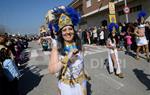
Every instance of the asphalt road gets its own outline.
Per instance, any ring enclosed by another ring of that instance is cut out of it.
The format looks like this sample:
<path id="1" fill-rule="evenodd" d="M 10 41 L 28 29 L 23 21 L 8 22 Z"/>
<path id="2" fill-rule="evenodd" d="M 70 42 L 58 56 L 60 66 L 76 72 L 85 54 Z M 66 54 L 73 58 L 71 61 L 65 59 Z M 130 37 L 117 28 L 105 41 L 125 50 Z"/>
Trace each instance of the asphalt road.
<path id="1" fill-rule="evenodd" d="M 126 54 L 122 51 L 119 52 L 119 61 L 120 61 L 125 78 L 121 79 L 116 76 L 113 74 L 109 75 L 107 68 L 107 50 L 105 47 L 85 45 L 86 50 L 84 60 L 86 69 L 91 77 L 91 79 L 88 84 L 88 91 L 89 95 L 150 95 L 150 63 L 149 63 L 142 57 L 146 56 L 142 55 L 141 59 L 138 61 L 134 59 L 133 54 L 129 55 L 124 55 Z M 28 53 L 29 51 L 30 59 L 26 64 L 28 64 L 24 67 L 23 74 L 19 82 L 19 88 L 21 95 L 57 95 L 57 80 L 54 75 L 49 74 L 48 69 L 48 65 L 50 52 L 48 51 L 42 51 L 42 50 L 41 46 L 36 43 L 38 42 L 31 42 L 28 49 L 27 50 Z"/>

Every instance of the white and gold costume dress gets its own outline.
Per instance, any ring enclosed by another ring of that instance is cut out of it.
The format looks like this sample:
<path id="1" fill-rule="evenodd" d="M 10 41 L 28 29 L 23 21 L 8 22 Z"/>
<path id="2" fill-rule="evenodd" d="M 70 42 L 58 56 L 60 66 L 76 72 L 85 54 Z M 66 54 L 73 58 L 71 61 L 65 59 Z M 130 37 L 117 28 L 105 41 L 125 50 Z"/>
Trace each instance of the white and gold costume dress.
<path id="1" fill-rule="evenodd" d="M 109 68 L 109 72 L 112 73 L 114 72 L 114 69 L 116 69 L 116 74 L 120 74 L 121 73 L 121 69 L 118 57 L 118 53 L 117 48 L 113 48 L 115 49 L 108 49 L 108 56 Z M 109 44 L 114 47 L 116 47 L 116 42 L 114 38 L 114 43 L 112 43 L 111 39 L 109 39 L 107 40 L 108 44 Z M 114 67 L 113 65 L 113 60 L 112 62 L 111 54 L 115 54 L 117 63 L 115 63 Z"/>
<path id="2" fill-rule="evenodd" d="M 83 56 L 81 52 L 80 51 L 77 55 L 77 59 L 73 62 L 75 63 L 71 63 L 69 66 L 65 67 L 64 65 L 64 69 L 65 69 L 67 70 L 62 70 L 62 72 L 65 72 L 61 74 L 61 77 L 58 82 L 58 85 L 61 95 L 87 95 L 86 92 L 86 85 L 87 81 L 85 77 L 84 71 Z M 60 57 L 63 58 L 63 56 Z"/>
<path id="3" fill-rule="evenodd" d="M 149 44 L 148 43 L 148 42 L 145 35 L 145 25 L 143 24 L 139 25 L 138 28 L 142 31 L 144 35 L 141 37 L 136 37 L 136 40 L 137 46 L 141 46 Z"/>

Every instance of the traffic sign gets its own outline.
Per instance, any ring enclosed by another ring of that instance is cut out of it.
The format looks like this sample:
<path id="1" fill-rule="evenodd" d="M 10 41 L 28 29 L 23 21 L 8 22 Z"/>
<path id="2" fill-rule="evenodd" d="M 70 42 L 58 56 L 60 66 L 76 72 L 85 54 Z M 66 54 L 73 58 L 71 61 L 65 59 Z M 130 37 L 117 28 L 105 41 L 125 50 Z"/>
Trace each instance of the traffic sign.
<path id="1" fill-rule="evenodd" d="M 130 10 L 128 6 L 125 6 L 124 9 L 123 9 L 125 14 L 127 14 L 131 11 Z"/>

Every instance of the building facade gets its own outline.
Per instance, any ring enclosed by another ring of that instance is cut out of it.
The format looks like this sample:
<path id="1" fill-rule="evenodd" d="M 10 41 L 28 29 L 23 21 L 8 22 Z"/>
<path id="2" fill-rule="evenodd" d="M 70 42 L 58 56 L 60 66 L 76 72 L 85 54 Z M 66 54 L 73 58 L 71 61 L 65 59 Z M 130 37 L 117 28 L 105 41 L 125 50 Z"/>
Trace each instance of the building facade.
<path id="1" fill-rule="evenodd" d="M 98 26 L 102 25 L 103 20 L 104 21 L 108 21 L 106 22 L 109 23 L 109 11 L 108 6 L 109 0 L 75 0 L 70 4 L 68 5 L 71 6 L 78 10 L 81 14 L 81 21 L 79 27 L 79 28 L 84 29 L 86 29 L 90 27 Z M 150 10 L 149 3 L 150 5 L 150 0 L 126 0 L 127 2 L 127 4 L 130 10 L 129 15 L 128 13 L 129 22 L 133 22 L 136 21 L 137 15 L 141 10 L 143 10 L 147 13 L 146 18 L 146 19 L 150 21 Z M 124 0 L 114 0 L 116 13 L 117 22 L 126 22 L 126 17 L 124 11 L 123 11 L 125 4 Z"/>

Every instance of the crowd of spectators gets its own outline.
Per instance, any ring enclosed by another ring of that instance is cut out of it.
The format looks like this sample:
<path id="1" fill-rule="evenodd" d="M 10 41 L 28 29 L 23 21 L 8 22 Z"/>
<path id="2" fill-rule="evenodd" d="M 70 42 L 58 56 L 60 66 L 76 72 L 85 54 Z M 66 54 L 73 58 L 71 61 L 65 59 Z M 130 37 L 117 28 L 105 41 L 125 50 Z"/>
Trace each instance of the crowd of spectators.
<path id="1" fill-rule="evenodd" d="M 5 64 L 3 64 L 6 59 L 9 59 L 13 61 L 18 69 L 20 70 L 22 69 L 21 66 L 23 64 L 23 60 L 28 60 L 28 57 L 23 54 L 23 52 L 27 47 L 28 49 L 28 41 L 29 41 L 27 37 L 28 36 L 21 36 L 15 35 L 17 36 L 12 35 L 8 35 L 7 33 L 3 34 L 0 34 L 0 95 L 19 95 L 18 86 L 18 80 L 19 79 L 15 78 L 14 79 L 10 81 L 4 71 L 4 67 L 3 65 Z"/>
<path id="2" fill-rule="evenodd" d="M 83 44 L 87 44 L 102 45 L 100 46 L 106 45 L 106 43 L 109 33 L 108 27 L 106 26 L 98 26 L 100 27 L 93 26 L 95 27 L 91 27 L 88 29 L 83 30 L 79 29 L 78 32 L 79 36 L 81 39 Z M 131 50 L 136 51 L 137 46 L 136 43 L 136 36 L 134 32 L 136 27 L 137 27 L 138 23 L 118 23 L 119 27 L 119 28 L 116 32 L 116 37 L 115 37 L 116 39 L 118 50 L 123 50 L 128 48 L 129 50 L 129 43 L 128 45 L 127 41 L 129 35 L 131 37 L 131 41 L 132 43 L 130 45 Z M 148 41 L 150 40 L 150 22 L 146 21 L 148 22 L 145 22 L 145 34 Z M 149 47 L 150 49 L 150 45 L 149 43 Z M 143 51 L 142 49 L 141 52 Z"/>

